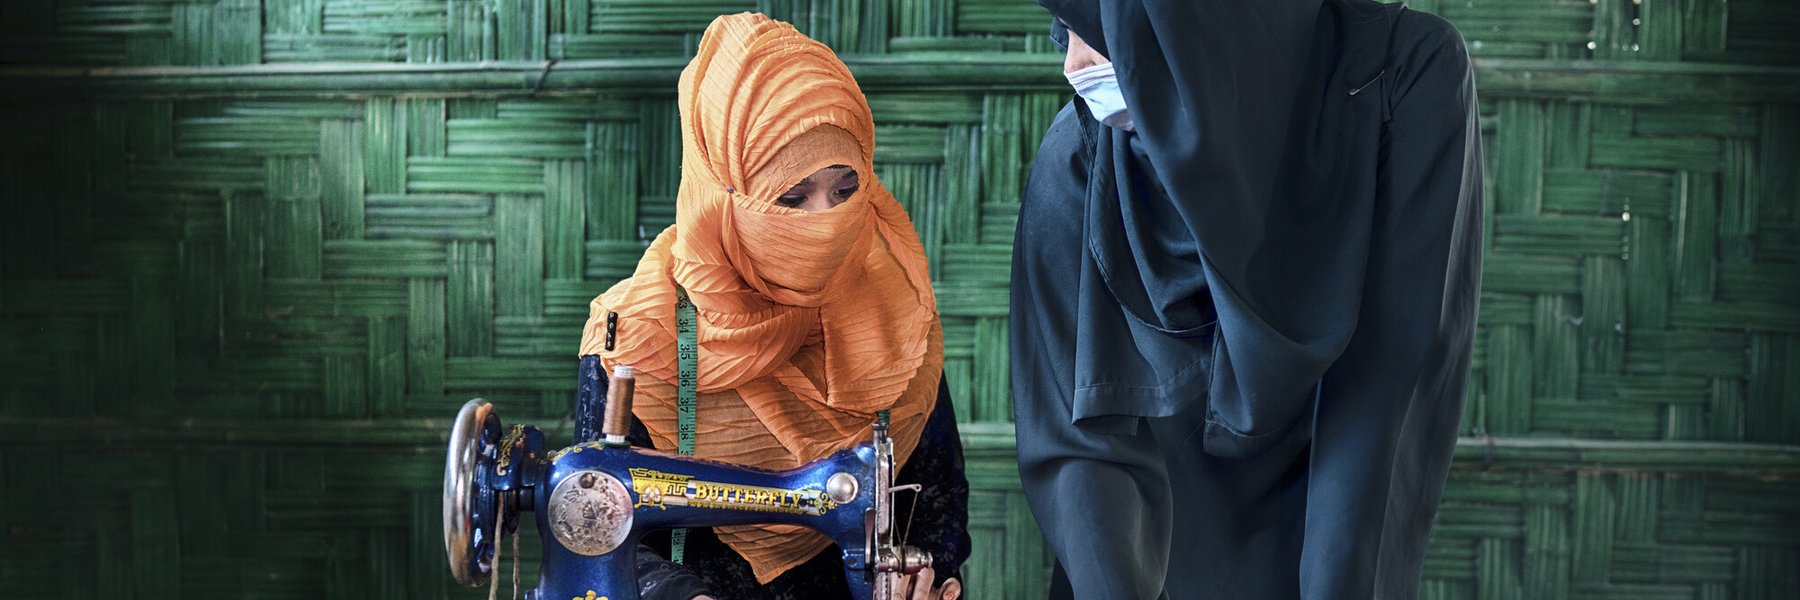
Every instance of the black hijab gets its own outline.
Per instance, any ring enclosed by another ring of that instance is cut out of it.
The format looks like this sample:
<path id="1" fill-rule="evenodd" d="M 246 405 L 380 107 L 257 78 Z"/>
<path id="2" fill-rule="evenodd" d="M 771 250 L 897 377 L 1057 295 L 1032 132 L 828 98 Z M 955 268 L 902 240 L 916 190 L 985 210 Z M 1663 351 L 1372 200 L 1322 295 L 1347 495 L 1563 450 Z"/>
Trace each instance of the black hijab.
<path id="1" fill-rule="evenodd" d="M 1114 64 L 1135 132 L 1095 123 L 1077 99 L 1047 132 L 1027 185 L 1015 247 L 1012 307 L 1013 385 L 1021 475 L 1028 500 L 1077 597 L 1272 598 L 1406 598 L 1415 596 L 1425 541 L 1449 465 L 1469 363 L 1479 278 L 1480 152 L 1472 73 L 1460 36 L 1441 18 L 1367 0 L 1040 0 L 1059 21 Z"/>
<path id="2" fill-rule="evenodd" d="M 1324 104 L 1318 86 L 1360 85 L 1381 73 L 1380 51 L 1345 57 L 1364 64 L 1338 65 L 1334 53 L 1314 53 L 1321 0 L 1167 2 L 1043 0 L 1042 4 L 1114 65 L 1137 132 L 1102 130 L 1096 150 L 1113 190 L 1091 190 L 1114 199 L 1088 205 L 1085 245 L 1111 294 L 1126 315 L 1142 360 L 1118 361 L 1098 347 L 1079 387 L 1091 389 L 1076 418 L 1103 421 L 1112 416 L 1166 416 L 1209 397 L 1217 417 L 1208 429 L 1216 452 L 1235 455 L 1289 439 L 1322 374 L 1344 350 L 1356 326 L 1373 202 L 1346 201 L 1338 186 L 1357 158 L 1342 156 L 1342 136 L 1325 122 L 1343 107 Z M 1333 70 L 1355 81 L 1330 81 Z M 1091 336 L 1087 339 L 1113 347 L 1114 340 Z"/>

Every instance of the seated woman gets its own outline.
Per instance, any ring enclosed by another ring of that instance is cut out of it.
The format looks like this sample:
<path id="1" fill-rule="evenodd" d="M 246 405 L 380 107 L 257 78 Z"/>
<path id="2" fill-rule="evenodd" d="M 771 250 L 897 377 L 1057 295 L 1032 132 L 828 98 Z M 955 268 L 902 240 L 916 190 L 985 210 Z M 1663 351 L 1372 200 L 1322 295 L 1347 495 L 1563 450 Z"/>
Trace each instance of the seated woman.
<path id="1" fill-rule="evenodd" d="M 901 509 L 895 519 L 911 544 L 931 553 L 935 568 L 900 583 L 908 598 L 959 597 L 958 568 L 968 555 L 966 482 L 952 408 L 943 383 L 942 336 L 923 248 L 906 213 L 872 171 L 873 127 L 869 106 L 847 68 L 823 45 L 762 14 L 721 16 L 709 26 L 678 87 L 684 151 L 675 225 L 658 234 L 632 275 L 594 300 L 582 342 L 584 395 L 603 394 L 601 373 L 615 365 L 632 365 L 639 375 L 634 413 L 642 428 L 635 443 L 673 452 L 688 444 L 695 456 L 770 469 L 789 469 L 867 440 L 877 418 L 889 419 L 901 483 L 923 484 L 915 515 Z M 848 598 L 841 550 L 818 532 L 794 526 L 764 525 L 689 529 L 679 547 L 682 563 L 671 561 L 670 535 L 660 535 L 640 549 L 639 584 L 645 599 Z M 685 441 L 678 428 L 680 305 L 690 302 L 696 322 L 695 432 Z M 605 343 L 608 314 L 617 314 L 615 345 Z"/>

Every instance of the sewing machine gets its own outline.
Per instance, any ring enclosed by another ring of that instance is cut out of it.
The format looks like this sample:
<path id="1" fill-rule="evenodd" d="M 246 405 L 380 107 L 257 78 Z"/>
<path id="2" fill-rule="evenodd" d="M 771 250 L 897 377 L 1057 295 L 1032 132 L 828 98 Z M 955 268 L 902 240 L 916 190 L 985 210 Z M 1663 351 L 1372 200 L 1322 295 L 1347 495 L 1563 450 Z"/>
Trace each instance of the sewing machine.
<path id="1" fill-rule="evenodd" d="M 604 401 L 592 390 L 598 361 L 590 358 L 582 364 L 585 380 L 578 398 L 576 444 L 547 453 L 542 431 L 529 425 L 504 426 L 493 405 L 479 399 L 468 401 L 457 414 L 448 445 L 443 503 L 446 550 L 453 579 L 471 588 L 487 584 L 498 566 L 499 539 L 518 528 L 522 511 L 532 511 L 544 545 L 538 585 L 524 596 L 528 600 L 637 600 L 634 558 L 640 538 L 654 530 L 736 524 L 787 523 L 819 530 L 841 547 L 846 579 L 857 600 L 889 599 L 896 575 L 915 573 L 930 565 L 929 554 L 893 541 L 894 457 L 885 425 L 875 424 L 870 441 L 792 470 L 777 472 L 676 455 L 626 445 L 634 378 L 628 367 L 611 373 Z M 605 425 L 596 433 L 590 425 L 603 413 Z"/>

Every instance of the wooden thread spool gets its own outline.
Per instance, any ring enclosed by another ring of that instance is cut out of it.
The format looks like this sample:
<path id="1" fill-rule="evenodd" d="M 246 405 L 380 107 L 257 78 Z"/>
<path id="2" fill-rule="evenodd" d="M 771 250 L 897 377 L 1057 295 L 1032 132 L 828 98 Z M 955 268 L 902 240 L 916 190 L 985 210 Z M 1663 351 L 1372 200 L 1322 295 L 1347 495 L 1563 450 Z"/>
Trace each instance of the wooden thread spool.
<path id="1" fill-rule="evenodd" d="M 612 446 L 627 446 L 626 436 L 630 430 L 630 422 L 633 399 L 635 391 L 635 369 L 627 365 L 616 365 L 610 375 L 602 427 L 605 443 Z"/>

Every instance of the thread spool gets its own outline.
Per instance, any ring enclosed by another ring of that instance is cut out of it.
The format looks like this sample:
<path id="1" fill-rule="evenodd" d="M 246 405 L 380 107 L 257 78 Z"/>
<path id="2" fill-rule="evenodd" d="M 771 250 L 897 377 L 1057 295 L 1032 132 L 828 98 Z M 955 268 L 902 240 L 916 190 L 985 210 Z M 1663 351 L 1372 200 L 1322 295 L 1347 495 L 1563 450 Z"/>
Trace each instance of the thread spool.
<path id="1" fill-rule="evenodd" d="M 628 365 L 615 365 L 610 375 L 602 427 L 605 443 L 610 446 L 627 446 L 626 436 L 630 430 L 630 421 L 635 389 L 635 369 Z"/>

